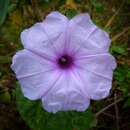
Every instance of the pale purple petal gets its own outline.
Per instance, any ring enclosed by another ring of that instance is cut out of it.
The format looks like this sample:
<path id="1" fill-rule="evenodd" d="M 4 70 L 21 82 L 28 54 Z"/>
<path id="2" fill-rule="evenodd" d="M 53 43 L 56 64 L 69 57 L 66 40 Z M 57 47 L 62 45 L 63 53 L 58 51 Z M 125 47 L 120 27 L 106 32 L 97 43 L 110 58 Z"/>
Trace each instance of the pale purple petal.
<path id="1" fill-rule="evenodd" d="M 113 71 L 116 67 L 116 63 L 115 58 L 108 53 L 106 53 L 102 54 L 90 55 L 81 57 L 79 56 L 76 61 L 77 61 L 76 64 L 78 66 L 83 68 L 84 69 L 91 71 L 95 73 L 99 73 L 97 74 L 102 75 L 105 77 L 112 78 L 113 72 Z"/>
<path id="2" fill-rule="evenodd" d="M 112 79 L 109 79 L 98 75 L 92 72 L 85 70 L 81 70 L 83 71 L 79 71 L 79 76 L 80 74 L 81 79 L 84 84 L 86 88 L 86 91 L 91 99 L 97 100 L 105 98 L 109 95 L 112 83 Z"/>
<path id="3" fill-rule="evenodd" d="M 68 21 L 68 18 L 63 15 L 60 13 L 55 11 L 55 12 L 50 13 L 43 22 L 43 27 L 45 30 L 45 31 L 49 38 L 51 38 L 51 40 L 55 40 L 52 38 L 51 37 L 57 38 L 55 37 L 57 37 L 62 33 L 65 31 L 66 30 L 64 30 L 67 25 Z"/>
<path id="4" fill-rule="evenodd" d="M 63 111 L 72 110 L 83 111 L 87 109 L 89 105 L 89 99 L 87 95 L 87 92 L 85 93 L 82 85 L 75 75 L 72 72 L 68 73 L 69 74 L 63 72 L 61 76 L 53 86 L 51 90 L 49 91 L 47 95 L 43 97 L 42 102 L 43 100 L 43 106 L 48 112 L 52 112 L 54 113 L 58 111 Z"/>
<path id="5" fill-rule="evenodd" d="M 18 79 L 21 85 L 22 90 L 24 94 L 27 98 L 32 99 L 32 100 L 41 98 L 50 88 L 53 82 L 55 82 L 55 81 L 60 74 L 55 69 L 56 65 L 49 61 L 48 61 L 45 59 L 34 54 L 33 53 L 26 50 L 22 50 L 22 51 L 17 52 L 15 56 L 13 58 L 13 62 L 11 66 L 11 67 L 14 71 L 16 74 L 17 79 Z"/>
<path id="6" fill-rule="evenodd" d="M 83 83 L 86 84 L 86 92 L 87 90 L 91 98 L 96 100 L 97 99 L 101 99 L 107 97 L 112 86 L 111 84 L 113 75 L 113 70 L 115 69 L 116 65 L 115 59 L 109 54 L 99 55 L 100 54 L 96 55 L 90 55 L 85 57 L 81 57 L 78 59 L 77 60 L 76 64 L 79 69 L 79 73 L 82 78 L 81 78 Z"/>
<path id="7" fill-rule="evenodd" d="M 86 52 L 96 54 L 94 53 L 99 53 L 108 52 L 108 51 L 110 44 L 111 41 L 108 34 L 104 31 L 102 30 L 98 27 L 91 21 L 90 17 L 86 12 L 85 14 L 81 14 L 77 16 L 76 16 L 72 19 L 71 19 L 69 23 L 70 43 L 68 48 L 74 51 L 81 50 L 78 52 L 82 52 L 82 49 L 86 49 Z"/>
<path id="8" fill-rule="evenodd" d="M 34 52 L 41 55 L 45 55 L 51 57 L 49 58 L 53 57 L 54 59 L 56 49 L 53 44 L 55 44 L 55 41 L 59 38 L 62 33 L 64 33 L 68 20 L 65 16 L 57 12 L 53 12 L 49 14 L 43 22 L 41 22 L 37 23 L 30 28 L 29 29 L 25 29 L 21 34 L 21 40 L 25 48 Z M 62 43 L 64 40 L 65 39 L 62 39 Z"/>
<path id="9" fill-rule="evenodd" d="M 40 49 L 40 47 L 44 48 L 45 47 L 43 46 L 48 44 L 58 37 L 64 30 L 64 26 L 67 24 L 68 20 L 65 16 L 57 12 L 53 12 L 49 14 L 43 22 L 40 22 L 35 24 L 30 28 L 29 29 L 25 29 L 21 34 L 21 38 L 22 44 L 23 44 L 25 48 L 35 47 L 39 47 Z"/>

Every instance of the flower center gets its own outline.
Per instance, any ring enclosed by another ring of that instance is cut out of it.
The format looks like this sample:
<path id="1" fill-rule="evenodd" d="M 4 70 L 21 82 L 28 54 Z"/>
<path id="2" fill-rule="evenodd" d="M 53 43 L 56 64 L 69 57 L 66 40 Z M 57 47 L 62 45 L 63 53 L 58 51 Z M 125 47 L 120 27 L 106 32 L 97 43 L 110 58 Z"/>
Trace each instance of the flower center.
<path id="1" fill-rule="evenodd" d="M 73 58 L 71 56 L 67 55 L 65 55 L 61 56 L 58 60 L 58 63 L 59 67 L 63 69 L 67 69 L 71 67 L 72 67 L 73 63 Z"/>

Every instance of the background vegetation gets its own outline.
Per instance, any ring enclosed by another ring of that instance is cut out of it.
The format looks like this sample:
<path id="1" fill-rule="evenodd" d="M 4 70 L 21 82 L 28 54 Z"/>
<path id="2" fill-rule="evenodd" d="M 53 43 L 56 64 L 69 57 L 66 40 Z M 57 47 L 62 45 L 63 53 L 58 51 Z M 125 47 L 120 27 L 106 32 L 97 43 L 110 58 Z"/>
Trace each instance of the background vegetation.
<path id="1" fill-rule="evenodd" d="M 83 12 L 89 12 L 94 22 L 99 26 L 109 32 L 112 40 L 110 51 L 116 58 L 118 63 L 118 66 L 114 73 L 113 86 L 109 97 L 104 100 L 98 101 L 91 101 L 91 105 L 90 110 L 87 111 L 87 115 L 82 117 L 81 122 L 75 125 L 71 130 L 87 130 L 87 129 L 94 130 L 130 130 L 130 57 L 130 0 L 0 0 L 0 130 L 31 130 L 28 126 L 29 122 L 25 123 L 30 119 L 25 119 L 23 115 L 29 116 L 27 118 L 33 119 L 33 115 L 29 115 L 24 112 L 29 112 L 29 110 L 25 111 L 20 111 L 23 110 L 18 102 L 16 106 L 16 81 L 14 73 L 10 70 L 11 59 L 15 52 L 22 48 L 19 37 L 20 33 L 23 29 L 31 26 L 35 23 L 42 20 L 48 13 L 54 10 L 58 10 L 66 15 L 71 18 L 78 13 Z M 59 114 L 57 119 L 62 120 L 68 116 Z M 52 122 L 52 130 L 58 130 L 56 126 L 58 121 L 54 123 L 54 126 Z M 17 97 L 22 100 L 26 107 L 27 100 L 25 99 Z M 84 122 L 90 122 L 88 126 L 84 129 L 83 125 L 85 126 Z M 74 117 L 74 122 L 78 116 L 73 116 L 73 112 L 70 116 Z M 33 128 L 33 125 L 31 128 L 34 130 L 38 130 L 38 126 Z M 20 117 L 19 110 L 21 114 L 23 118 Z M 78 113 L 78 115 L 83 115 L 81 114 Z M 62 125 L 60 129 L 62 130 Z M 68 129 L 66 125 L 66 130 Z M 46 113 L 46 117 L 48 116 Z"/>

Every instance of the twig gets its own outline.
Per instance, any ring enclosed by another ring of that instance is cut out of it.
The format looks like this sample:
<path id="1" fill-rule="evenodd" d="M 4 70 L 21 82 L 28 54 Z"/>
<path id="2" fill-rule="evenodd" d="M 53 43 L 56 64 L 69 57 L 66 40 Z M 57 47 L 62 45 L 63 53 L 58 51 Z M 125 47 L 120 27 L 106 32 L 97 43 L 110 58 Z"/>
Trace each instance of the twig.
<path id="1" fill-rule="evenodd" d="M 116 126 L 117 130 L 120 130 L 119 125 L 119 113 L 117 104 L 115 104 L 115 108 L 116 120 Z M 117 95 L 115 91 L 114 98 L 115 103 L 117 99 Z"/>
<path id="2" fill-rule="evenodd" d="M 110 18 L 105 26 L 105 28 L 108 28 L 113 22 L 116 16 L 117 16 L 124 4 L 124 1 L 126 0 L 124 0 L 119 8 L 114 14 L 114 16 L 113 14 L 111 18 Z"/>
<path id="3" fill-rule="evenodd" d="M 105 107 L 95 114 L 96 118 L 97 117 L 101 114 L 103 114 L 101 113 L 105 111 L 114 105 L 118 103 L 124 99 L 122 98 L 121 98 L 117 100 Z"/>
<path id="4" fill-rule="evenodd" d="M 104 112 L 101 113 L 113 119 L 115 119 L 115 116 L 112 115 L 108 113 Z"/>
<path id="5" fill-rule="evenodd" d="M 128 28 L 124 28 L 122 32 L 119 33 L 112 37 L 112 42 L 116 40 L 123 35 L 128 31 L 130 30 L 130 27 L 126 27 Z"/>
<path id="6" fill-rule="evenodd" d="M 33 12 L 35 16 L 38 20 L 41 20 L 42 18 L 39 7 L 38 6 L 38 1 L 36 0 L 31 0 L 31 3 L 33 8 Z"/>
<path id="7" fill-rule="evenodd" d="M 0 63 L 5 64 L 6 63 L 10 63 L 11 61 L 11 57 L 9 56 L 0 56 Z"/>

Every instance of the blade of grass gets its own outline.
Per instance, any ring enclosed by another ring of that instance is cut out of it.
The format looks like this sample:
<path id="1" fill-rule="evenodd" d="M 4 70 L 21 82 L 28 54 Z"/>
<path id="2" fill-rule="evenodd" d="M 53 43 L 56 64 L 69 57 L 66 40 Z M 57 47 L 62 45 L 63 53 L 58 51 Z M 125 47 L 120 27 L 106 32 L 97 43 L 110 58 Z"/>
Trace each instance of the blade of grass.
<path id="1" fill-rule="evenodd" d="M 114 13 L 114 16 L 113 14 L 111 18 L 110 18 L 105 26 L 105 28 L 106 28 L 110 27 L 113 22 L 114 21 L 116 17 L 119 13 L 124 4 L 125 0 L 123 0 L 123 1 L 121 5 L 118 10 Z"/>
<path id="2" fill-rule="evenodd" d="M 119 105 L 115 104 L 115 108 L 116 120 L 116 126 L 117 130 L 120 130 L 119 123 L 119 115 L 118 106 Z M 115 103 L 117 99 L 117 93 L 115 91 L 114 97 Z"/>
<path id="3" fill-rule="evenodd" d="M 9 0 L 0 0 L 0 25 L 2 25 L 4 23 L 7 13 L 8 10 Z"/>
<path id="4" fill-rule="evenodd" d="M 95 114 L 96 118 L 97 117 L 105 111 L 116 104 L 122 101 L 123 99 L 124 98 L 120 98 L 118 99 L 112 103 L 105 107 Z"/>
<path id="5" fill-rule="evenodd" d="M 125 27 L 127 28 L 124 28 L 122 32 L 120 32 L 114 36 L 112 38 L 112 42 L 116 40 L 123 35 L 128 31 L 130 30 L 130 27 Z"/>

